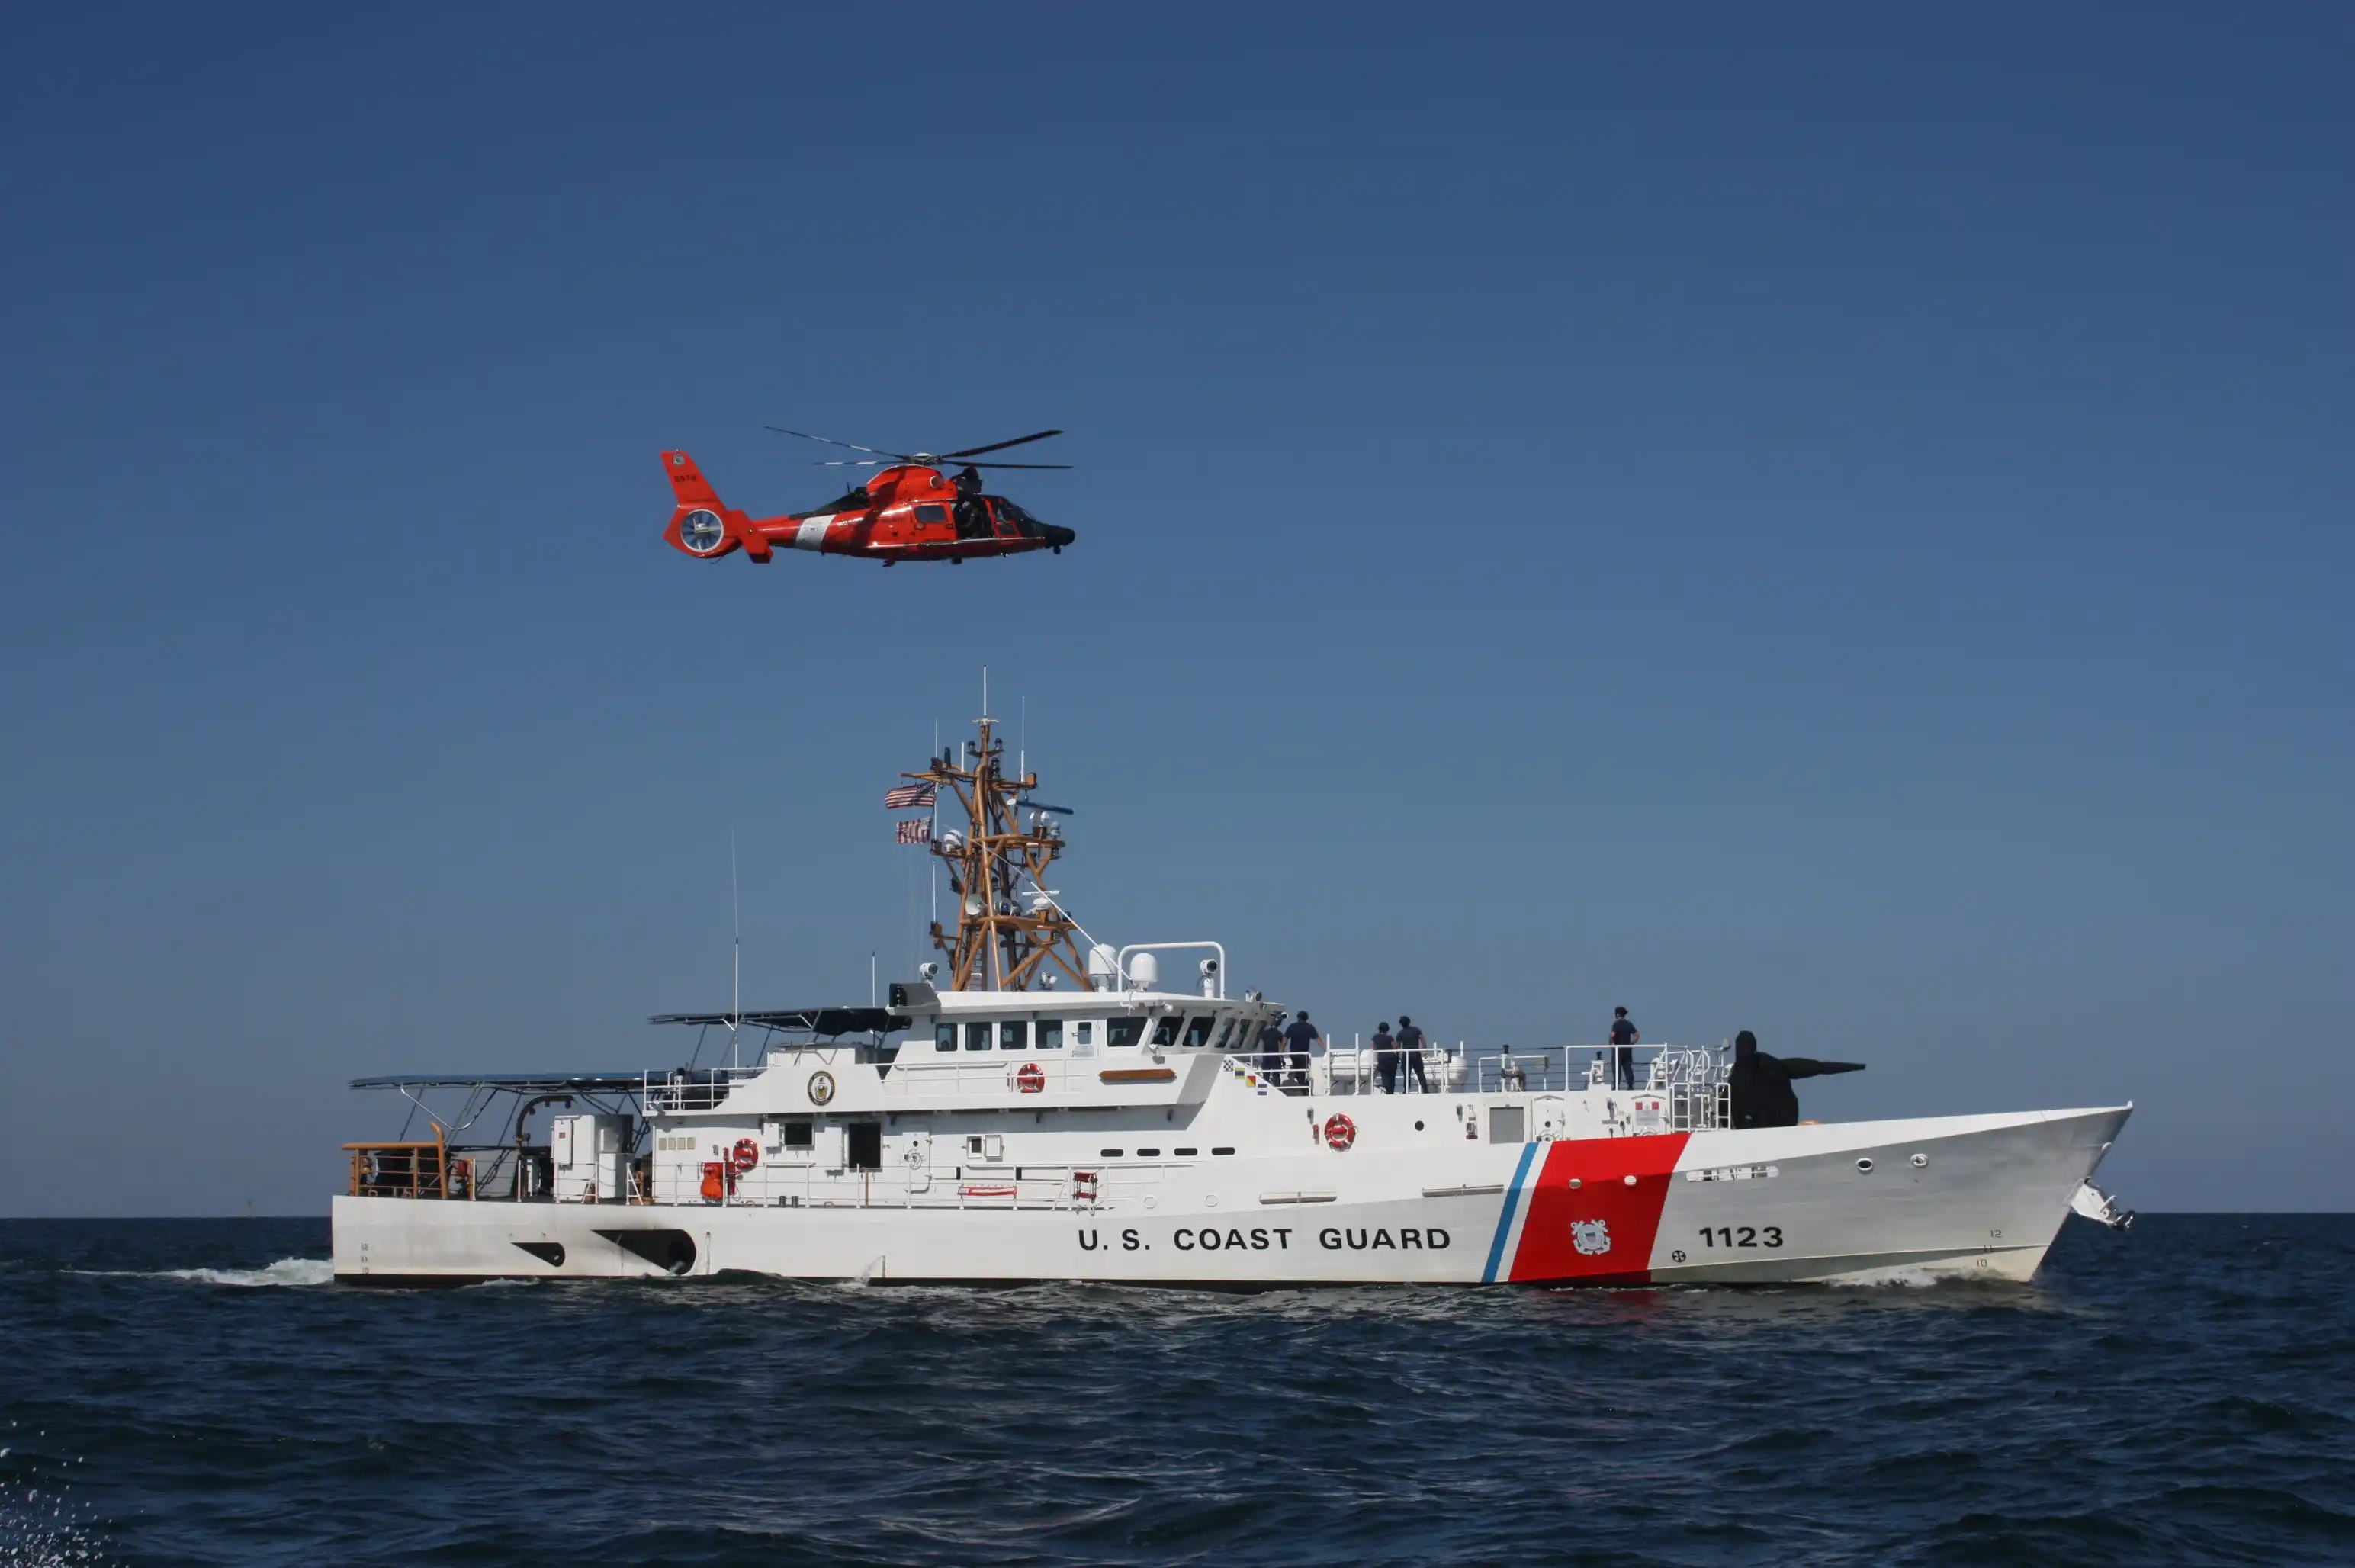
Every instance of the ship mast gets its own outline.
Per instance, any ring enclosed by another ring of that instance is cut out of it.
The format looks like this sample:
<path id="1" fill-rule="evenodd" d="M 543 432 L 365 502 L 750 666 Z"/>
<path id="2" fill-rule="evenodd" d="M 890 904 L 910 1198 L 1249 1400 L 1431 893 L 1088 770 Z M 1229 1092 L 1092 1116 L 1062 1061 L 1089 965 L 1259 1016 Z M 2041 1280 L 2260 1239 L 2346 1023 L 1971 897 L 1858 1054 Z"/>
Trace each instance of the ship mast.
<path id="1" fill-rule="evenodd" d="M 1063 846 L 1048 813 L 1033 807 L 1029 830 L 1022 827 L 1021 797 L 1038 784 L 1035 773 L 1010 778 L 1002 772 L 1002 748 L 991 717 L 978 719 L 979 737 L 968 766 L 964 754 L 932 758 L 927 771 L 902 774 L 953 795 L 968 817 L 967 828 L 941 833 L 930 848 L 948 866 L 952 891 L 958 900 L 958 921 L 952 933 L 935 921 L 931 930 L 935 947 L 950 955 L 950 986 L 956 990 L 1027 990 L 1041 981 L 1051 982 L 1050 964 L 1083 990 L 1090 985 L 1074 937 L 1077 924 L 1046 896 L 1046 874 Z"/>

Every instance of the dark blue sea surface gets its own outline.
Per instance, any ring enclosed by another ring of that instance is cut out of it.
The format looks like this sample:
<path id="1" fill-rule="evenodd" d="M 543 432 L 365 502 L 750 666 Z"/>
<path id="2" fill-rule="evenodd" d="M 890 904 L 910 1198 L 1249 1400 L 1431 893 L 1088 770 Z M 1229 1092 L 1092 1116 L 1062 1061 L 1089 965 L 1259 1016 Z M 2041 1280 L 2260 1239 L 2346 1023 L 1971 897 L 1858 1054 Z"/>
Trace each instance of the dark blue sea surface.
<path id="1" fill-rule="evenodd" d="M 385 1293 L 327 1284 L 324 1221 L 0 1222 L 0 1563 L 1370 1563 L 2266 1564 L 2355 1562 L 2355 1216 L 2159 1216 L 2119 1235 L 2072 1221 L 2035 1285 L 1583 1291 L 1365 1289 L 1227 1295 L 1060 1286 L 987 1292 L 733 1281 L 510 1285 Z"/>

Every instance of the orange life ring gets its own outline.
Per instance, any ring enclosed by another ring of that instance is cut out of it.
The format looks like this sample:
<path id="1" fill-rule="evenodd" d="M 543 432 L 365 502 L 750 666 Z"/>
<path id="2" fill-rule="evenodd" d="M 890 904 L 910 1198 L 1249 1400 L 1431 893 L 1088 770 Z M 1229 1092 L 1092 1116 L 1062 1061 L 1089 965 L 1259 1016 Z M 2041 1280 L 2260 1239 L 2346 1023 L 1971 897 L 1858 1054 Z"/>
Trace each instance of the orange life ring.
<path id="1" fill-rule="evenodd" d="M 1015 1074 L 1015 1084 L 1019 1092 L 1025 1093 L 1036 1093 L 1043 1092 L 1046 1083 L 1046 1077 L 1042 1066 L 1037 1062 L 1024 1062 Z"/>
<path id="2" fill-rule="evenodd" d="M 759 1164 L 759 1150 L 755 1140 L 748 1136 L 738 1140 L 733 1147 L 731 1162 L 735 1170 L 741 1173 L 749 1172 Z"/>
<path id="3" fill-rule="evenodd" d="M 1353 1121 L 1345 1114 L 1336 1113 L 1326 1120 L 1322 1129 L 1324 1139 L 1327 1146 L 1336 1152 L 1346 1151 L 1354 1144 L 1356 1130 Z"/>

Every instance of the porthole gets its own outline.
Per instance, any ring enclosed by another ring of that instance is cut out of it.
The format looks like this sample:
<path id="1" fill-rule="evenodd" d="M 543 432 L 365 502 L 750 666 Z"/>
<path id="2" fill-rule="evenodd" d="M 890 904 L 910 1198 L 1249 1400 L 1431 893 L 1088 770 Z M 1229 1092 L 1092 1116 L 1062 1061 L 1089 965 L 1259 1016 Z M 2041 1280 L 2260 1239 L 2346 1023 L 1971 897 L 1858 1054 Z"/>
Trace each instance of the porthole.
<path id="1" fill-rule="evenodd" d="M 1413 1124 L 1414 1129 L 1419 1132 L 1424 1130 L 1425 1124 L 1423 1121 L 1419 1120 Z"/>
<path id="2" fill-rule="evenodd" d="M 1870 1172 L 1874 1168 L 1874 1161 L 1869 1157 L 1862 1157 L 1856 1160 L 1856 1168 L 1860 1172 Z"/>
<path id="3" fill-rule="evenodd" d="M 1917 1168 L 1926 1168 L 1929 1163 L 1929 1157 L 1924 1153 L 1917 1152 L 1911 1157 L 1911 1163 Z"/>

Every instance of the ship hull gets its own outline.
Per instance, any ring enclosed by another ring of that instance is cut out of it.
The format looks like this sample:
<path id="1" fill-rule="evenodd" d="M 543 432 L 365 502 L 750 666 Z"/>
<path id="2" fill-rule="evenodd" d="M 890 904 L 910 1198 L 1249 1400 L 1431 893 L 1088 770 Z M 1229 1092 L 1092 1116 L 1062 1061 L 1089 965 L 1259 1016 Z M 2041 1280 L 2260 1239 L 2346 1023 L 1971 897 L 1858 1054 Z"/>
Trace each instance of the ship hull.
<path id="1" fill-rule="evenodd" d="M 1168 1169 L 1104 1202 L 1023 1206 L 959 1192 L 805 1206 L 448 1201 L 338 1196 L 332 1208 L 336 1278 L 352 1285 L 455 1285 L 493 1279 L 693 1278 L 729 1273 L 887 1284 L 1019 1284 L 1057 1280 L 1230 1288 L 1382 1284 L 1636 1285 L 1835 1283 L 1951 1278 L 2028 1280 L 2129 1113 L 2120 1107 L 1438 1148 L 1401 1157 L 1353 1157 L 1322 1149 Z"/>

